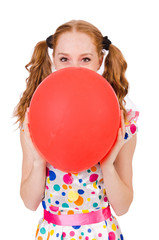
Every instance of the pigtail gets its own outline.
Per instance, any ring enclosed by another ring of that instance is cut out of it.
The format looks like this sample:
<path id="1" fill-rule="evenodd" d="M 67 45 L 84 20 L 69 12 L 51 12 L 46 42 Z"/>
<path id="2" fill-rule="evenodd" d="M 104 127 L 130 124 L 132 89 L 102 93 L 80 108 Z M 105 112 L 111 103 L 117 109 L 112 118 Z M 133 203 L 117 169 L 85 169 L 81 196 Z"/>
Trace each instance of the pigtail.
<path id="1" fill-rule="evenodd" d="M 51 60 L 48 53 L 48 47 L 46 41 L 41 41 L 35 46 L 33 54 L 31 60 L 25 67 L 28 71 L 30 74 L 28 78 L 26 80 L 26 90 L 24 91 L 22 96 L 14 112 L 14 116 L 18 117 L 17 122 L 19 121 L 21 126 L 24 119 L 27 107 L 29 107 L 32 96 L 34 92 L 38 86 L 52 71 L 52 65 Z"/>
<path id="2" fill-rule="evenodd" d="M 126 109 L 124 108 L 125 100 L 124 102 L 124 97 L 127 95 L 128 91 L 129 84 L 125 76 L 125 72 L 127 68 L 127 64 L 120 50 L 116 47 L 114 45 L 110 44 L 109 49 L 108 55 L 107 55 L 105 60 L 104 67 L 103 77 L 110 83 L 114 90 L 118 98 L 121 110 L 123 110 L 125 120 L 126 118 Z"/>

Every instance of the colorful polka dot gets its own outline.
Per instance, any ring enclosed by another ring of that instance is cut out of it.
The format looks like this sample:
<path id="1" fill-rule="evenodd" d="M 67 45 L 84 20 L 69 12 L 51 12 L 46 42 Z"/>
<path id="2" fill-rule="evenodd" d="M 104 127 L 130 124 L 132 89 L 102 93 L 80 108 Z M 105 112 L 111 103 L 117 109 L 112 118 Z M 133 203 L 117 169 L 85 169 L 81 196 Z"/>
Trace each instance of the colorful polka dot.
<path id="1" fill-rule="evenodd" d="M 66 233 L 64 231 L 62 234 L 63 237 L 66 237 Z"/>
<path id="2" fill-rule="evenodd" d="M 46 210 L 46 205 L 45 201 L 42 201 L 42 205 L 45 210 Z"/>
<path id="3" fill-rule="evenodd" d="M 75 200 L 76 202 L 79 197 L 79 194 L 75 191 L 74 190 L 70 190 L 68 194 L 68 198 L 69 200 L 74 202 Z"/>
<path id="4" fill-rule="evenodd" d="M 65 174 L 63 177 L 63 181 L 67 184 L 72 184 L 73 182 L 73 178 L 71 174 L 72 173 L 67 173 L 69 174 Z"/>
<path id="5" fill-rule="evenodd" d="M 94 172 L 98 169 L 94 166 L 92 168 L 91 166 L 91 171 Z"/>
<path id="6" fill-rule="evenodd" d="M 49 208 L 51 211 L 56 212 L 59 210 L 59 207 L 58 207 L 51 205 Z"/>
<path id="7" fill-rule="evenodd" d="M 73 202 L 78 206 L 81 206 L 83 204 L 84 200 L 79 194 L 79 199 L 78 197 L 77 201 Z"/>
<path id="8" fill-rule="evenodd" d="M 80 225 L 76 226 L 72 226 L 72 228 L 77 229 L 78 229 L 82 226 Z"/>
<path id="9" fill-rule="evenodd" d="M 112 228 L 115 232 L 116 230 L 116 226 L 113 222 L 112 227 Z"/>
<path id="10" fill-rule="evenodd" d="M 51 237 L 54 233 L 54 230 L 51 230 L 50 233 Z"/>
<path id="11" fill-rule="evenodd" d="M 67 203 L 63 203 L 62 206 L 64 208 L 69 208 L 69 205 Z"/>
<path id="12" fill-rule="evenodd" d="M 93 207 L 97 207 L 98 205 L 98 203 L 93 203 Z"/>
<path id="13" fill-rule="evenodd" d="M 82 195 L 83 193 L 84 195 L 84 190 L 82 189 L 78 189 L 78 194 Z"/>
<path id="14" fill-rule="evenodd" d="M 66 184 L 64 184 L 62 185 L 63 189 L 67 190 L 66 189 L 68 188 Z"/>
<path id="15" fill-rule="evenodd" d="M 99 232 L 98 237 L 102 237 L 102 233 L 100 233 Z"/>
<path id="16" fill-rule="evenodd" d="M 120 240 L 124 240 L 123 236 L 124 235 L 120 234 Z"/>
<path id="17" fill-rule="evenodd" d="M 52 181 L 56 179 L 56 175 L 55 172 L 51 171 L 49 171 L 49 175 L 50 181 Z"/>
<path id="18" fill-rule="evenodd" d="M 126 132 L 124 137 L 125 141 L 128 137 L 128 133 Z"/>
<path id="19" fill-rule="evenodd" d="M 135 124 L 131 124 L 130 129 L 130 130 L 133 135 L 136 131 L 136 125 Z"/>
<path id="20" fill-rule="evenodd" d="M 37 236 L 39 231 L 39 227 L 38 225 L 36 232 L 36 238 Z"/>
<path id="21" fill-rule="evenodd" d="M 70 233 L 70 236 L 74 236 L 75 234 L 74 230 L 73 232 L 72 230 Z"/>
<path id="22" fill-rule="evenodd" d="M 39 235 L 38 240 L 42 240 L 44 239 L 40 236 Z"/>
<path id="23" fill-rule="evenodd" d="M 84 209 L 83 208 L 82 213 L 88 213 L 90 211 L 88 209 Z"/>
<path id="24" fill-rule="evenodd" d="M 67 214 L 69 215 L 74 214 L 74 211 L 72 210 L 68 210 Z"/>
<path id="25" fill-rule="evenodd" d="M 96 181 L 95 183 L 94 181 L 93 186 L 96 190 L 97 188 Z"/>
<path id="26" fill-rule="evenodd" d="M 60 191 L 60 186 L 57 184 L 55 184 L 53 188 L 54 188 L 55 191 Z"/>
<path id="27" fill-rule="evenodd" d="M 93 182 L 97 180 L 98 176 L 98 174 L 91 174 L 89 180 L 91 182 Z"/>
<path id="28" fill-rule="evenodd" d="M 109 236 L 108 240 L 115 240 L 115 233 L 113 232 L 109 232 L 108 236 Z"/>
<path id="29" fill-rule="evenodd" d="M 98 196 L 99 200 L 101 200 L 102 196 L 100 195 Z"/>
<path id="30" fill-rule="evenodd" d="M 43 226 L 40 230 L 41 235 L 42 234 L 45 234 L 46 232 L 45 228 Z"/>
<path id="31" fill-rule="evenodd" d="M 104 197 L 104 202 L 107 202 L 108 201 L 107 197 Z"/>

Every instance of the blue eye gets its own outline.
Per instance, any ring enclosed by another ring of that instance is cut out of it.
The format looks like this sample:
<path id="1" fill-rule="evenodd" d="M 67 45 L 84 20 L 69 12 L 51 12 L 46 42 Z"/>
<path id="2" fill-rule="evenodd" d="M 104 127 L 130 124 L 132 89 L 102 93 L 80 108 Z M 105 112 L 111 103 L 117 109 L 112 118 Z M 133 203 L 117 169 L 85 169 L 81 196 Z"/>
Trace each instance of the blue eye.
<path id="1" fill-rule="evenodd" d="M 84 62 L 90 62 L 92 60 L 90 58 L 86 57 L 81 60 Z"/>
<path id="2" fill-rule="evenodd" d="M 61 60 L 59 61 L 63 62 L 67 62 L 68 59 L 65 57 L 63 57 L 59 59 Z"/>

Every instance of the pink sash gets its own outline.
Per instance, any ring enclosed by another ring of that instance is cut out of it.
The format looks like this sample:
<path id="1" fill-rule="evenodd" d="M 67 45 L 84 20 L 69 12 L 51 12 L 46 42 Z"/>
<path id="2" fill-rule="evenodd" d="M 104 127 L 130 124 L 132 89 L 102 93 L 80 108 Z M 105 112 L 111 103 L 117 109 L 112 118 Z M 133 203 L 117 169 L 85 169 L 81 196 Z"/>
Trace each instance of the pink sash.
<path id="1" fill-rule="evenodd" d="M 72 226 L 85 225 L 97 223 L 105 220 L 111 217 L 111 213 L 109 205 L 108 207 L 97 211 L 93 211 L 88 213 L 77 214 L 65 215 L 59 215 L 53 214 L 48 211 L 44 210 L 44 218 L 48 223 L 52 223 L 57 225 L 68 226 Z"/>

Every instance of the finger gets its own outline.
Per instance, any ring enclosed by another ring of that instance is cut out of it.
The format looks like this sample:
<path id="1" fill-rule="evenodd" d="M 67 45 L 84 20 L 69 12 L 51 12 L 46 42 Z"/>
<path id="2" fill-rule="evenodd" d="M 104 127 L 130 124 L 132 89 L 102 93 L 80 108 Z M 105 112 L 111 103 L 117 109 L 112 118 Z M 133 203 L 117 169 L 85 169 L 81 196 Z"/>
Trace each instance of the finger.
<path id="1" fill-rule="evenodd" d="M 29 124 L 28 115 L 29 111 L 28 113 L 29 108 L 28 107 L 25 113 L 25 116 L 23 124 L 24 129 L 25 133 L 25 134 L 29 135 Z"/>
<path id="2" fill-rule="evenodd" d="M 121 131 L 123 138 L 125 135 L 125 122 L 124 117 L 123 110 L 121 110 Z"/>

